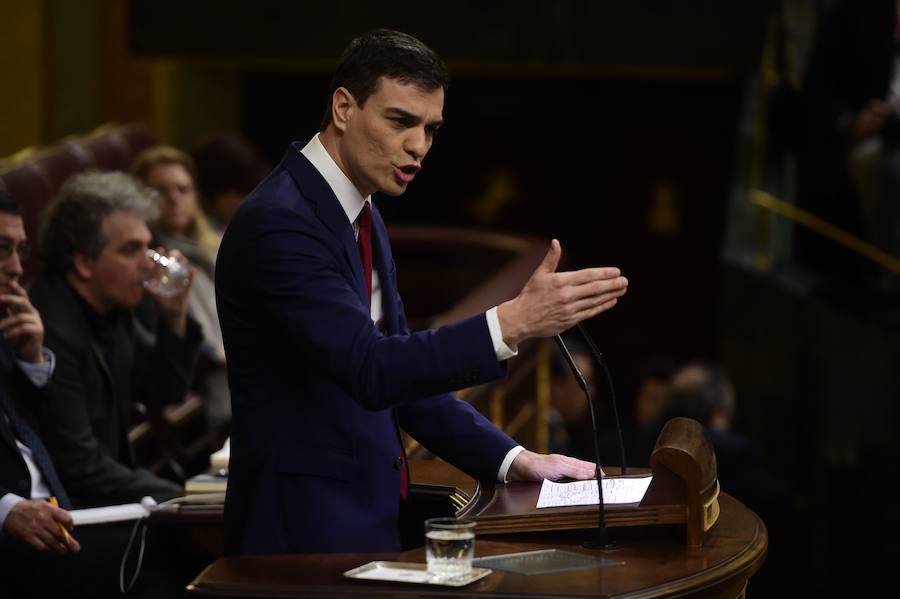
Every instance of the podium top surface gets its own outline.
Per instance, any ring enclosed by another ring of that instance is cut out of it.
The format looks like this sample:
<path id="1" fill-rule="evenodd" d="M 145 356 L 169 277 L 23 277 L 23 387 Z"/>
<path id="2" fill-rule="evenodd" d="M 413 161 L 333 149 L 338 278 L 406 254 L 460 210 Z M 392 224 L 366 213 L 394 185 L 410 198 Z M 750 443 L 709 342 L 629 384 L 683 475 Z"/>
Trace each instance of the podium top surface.
<path id="1" fill-rule="evenodd" d="M 758 516 L 732 497 L 721 494 L 721 518 L 706 536 L 700 549 L 687 547 L 679 536 L 685 532 L 677 527 L 658 527 L 615 530 L 620 549 L 612 551 L 593 551 L 580 548 L 584 535 L 582 531 L 552 532 L 476 539 L 475 557 L 553 548 L 613 559 L 623 564 L 577 572 L 527 576 L 498 571 L 466 587 L 457 589 L 427 588 L 429 596 L 540 597 L 656 597 L 677 595 L 687 597 L 736 597 L 764 561 L 768 540 L 766 528 Z M 422 548 L 403 553 L 345 554 L 233 557 L 218 560 L 201 573 L 188 589 L 188 597 L 255 597 L 262 598 L 299 597 L 422 597 L 422 585 L 352 580 L 345 579 L 343 572 L 375 560 L 421 563 L 426 560 Z"/>

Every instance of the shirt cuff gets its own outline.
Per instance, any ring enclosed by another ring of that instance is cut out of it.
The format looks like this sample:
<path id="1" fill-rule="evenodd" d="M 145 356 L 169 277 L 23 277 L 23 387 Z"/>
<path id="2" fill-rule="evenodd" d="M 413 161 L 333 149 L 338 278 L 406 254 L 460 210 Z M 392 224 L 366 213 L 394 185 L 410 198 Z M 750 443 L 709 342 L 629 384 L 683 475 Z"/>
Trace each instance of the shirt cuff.
<path id="1" fill-rule="evenodd" d="M 486 312 L 486 318 L 492 341 L 495 353 L 497 357 L 498 361 L 504 361 L 512 357 L 516 356 L 518 352 L 517 348 L 509 348 L 504 341 L 497 312 L 498 308 L 494 307 Z"/>
<path id="2" fill-rule="evenodd" d="M 23 497 L 11 493 L 7 493 L 0 498 L 0 536 L 6 535 L 4 528 L 7 516 L 13 507 L 18 503 L 25 500 Z"/>
<path id="3" fill-rule="evenodd" d="M 42 352 L 44 359 L 41 363 L 34 363 L 18 360 L 17 361 L 22 371 L 36 387 L 43 388 L 49 381 L 55 368 L 55 355 L 49 348 L 43 347 Z"/>
<path id="4" fill-rule="evenodd" d="M 507 477 L 508 471 L 516 457 L 526 449 L 521 446 L 516 446 L 509 451 L 501 464 L 497 477 L 498 482 L 503 483 L 508 482 Z"/>

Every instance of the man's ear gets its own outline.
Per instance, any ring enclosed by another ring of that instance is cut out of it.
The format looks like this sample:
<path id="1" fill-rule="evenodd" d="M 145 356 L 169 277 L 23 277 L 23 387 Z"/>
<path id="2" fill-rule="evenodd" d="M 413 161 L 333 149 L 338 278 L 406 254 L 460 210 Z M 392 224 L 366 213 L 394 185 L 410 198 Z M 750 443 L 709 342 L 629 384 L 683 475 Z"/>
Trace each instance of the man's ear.
<path id="1" fill-rule="evenodd" d="M 72 256 L 72 263 L 75 274 L 82 280 L 88 280 L 92 278 L 94 260 L 82 253 L 74 253 Z"/>
<path id="2" fill-rule="evenodd" d="M 332 98 L 332 123 L 339 131 L 344 132 L 350 119 L 351 119 L 356 106 L 355 100 L 348 90 L 343 87 L 338 87 L 334 92 Z"/>

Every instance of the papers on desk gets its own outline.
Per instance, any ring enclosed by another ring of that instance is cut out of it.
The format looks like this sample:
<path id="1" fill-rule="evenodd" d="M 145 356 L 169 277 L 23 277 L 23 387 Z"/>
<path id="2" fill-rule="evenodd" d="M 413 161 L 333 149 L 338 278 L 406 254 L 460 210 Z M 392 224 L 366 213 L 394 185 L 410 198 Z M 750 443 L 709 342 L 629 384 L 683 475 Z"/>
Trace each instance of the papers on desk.
<path id="1" fill-rule="evenodd" d="M 590 505 L 599 505 L 597 483 L 596 479 L 570 482 L 566 483 L 559 483 L 544 479 L 536 508 Z M 652 474 L 639 477 L 603 478 L 604 505 L 627 504 L 639 503 L 647 490 L 652 479 Z"/>

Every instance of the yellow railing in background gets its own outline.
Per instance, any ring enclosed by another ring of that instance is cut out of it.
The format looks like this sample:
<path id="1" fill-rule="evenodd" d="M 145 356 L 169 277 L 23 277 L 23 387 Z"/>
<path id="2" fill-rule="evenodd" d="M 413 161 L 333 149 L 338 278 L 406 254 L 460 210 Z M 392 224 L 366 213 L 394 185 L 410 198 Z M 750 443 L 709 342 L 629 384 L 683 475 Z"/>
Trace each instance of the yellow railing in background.
<path id="1" fill-rule="evenodd" d="M 757 189 L 751 189 L 749 194 L 751 203 L 764 209 L 788 219 L 795 223 L 812 230 L 818 234 L 868 259 L 894 274 L 900 275 L 900 259 L 811 213 L 801 209 L 790 203 L 779 199 L 764 191 Z"/>

